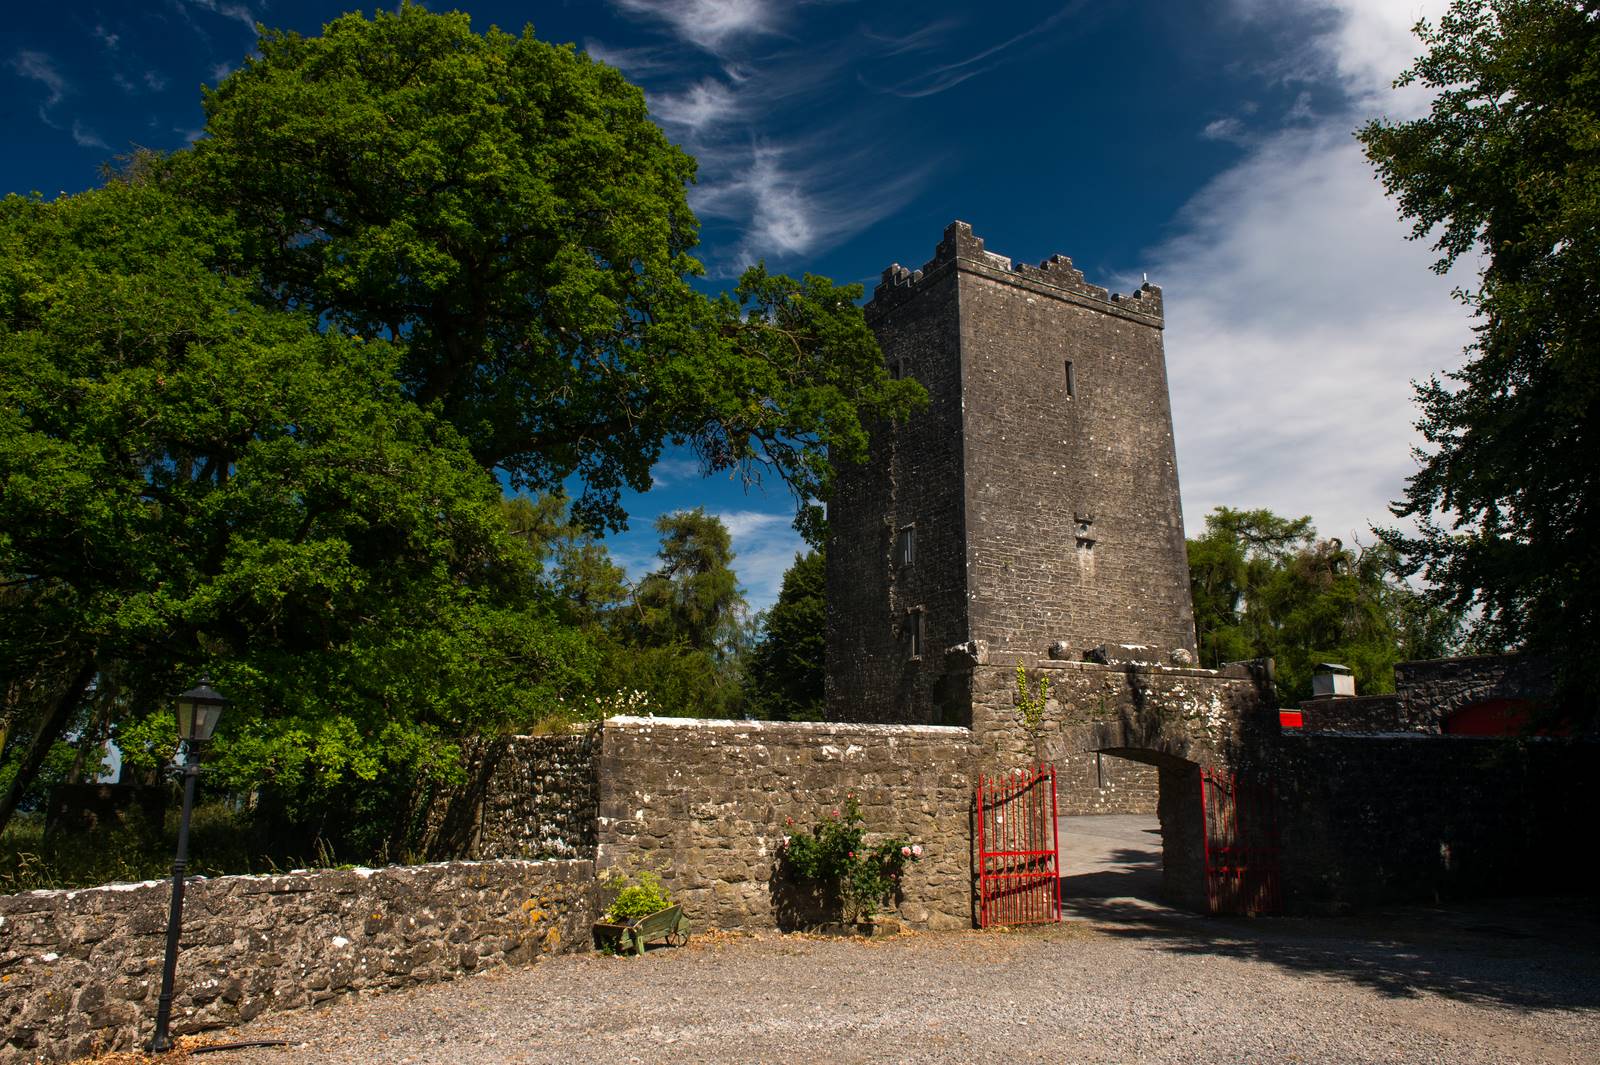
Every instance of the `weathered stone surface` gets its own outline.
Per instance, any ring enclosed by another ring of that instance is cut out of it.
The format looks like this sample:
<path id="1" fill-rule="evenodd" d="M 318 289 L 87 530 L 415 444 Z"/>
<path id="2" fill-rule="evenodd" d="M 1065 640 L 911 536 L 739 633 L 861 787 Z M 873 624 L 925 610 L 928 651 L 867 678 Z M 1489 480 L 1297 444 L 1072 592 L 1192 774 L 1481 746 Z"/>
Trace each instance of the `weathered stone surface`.
<path id="1" fill-rule="evenodd" d="M 971 919 L 971 865 L 969 820 L 977 755 L 969 730 L 943 727 L 613 718 L 603 728 L 598 863 L 602 871 L 655 870 L 697 925 L 723 927 L 794 927 L 814 923 L 821 917 L 803 891 L 775 876 L 781 844 L 790 832 L 807 829 L 853 793 L 861 803 L 869 835 L 903 836 L 925 846 L 925 858 L 908 867 L 899 917 L 916 927 L 969 926 Z"/>
<path id="2" fill-rule="evenodd" d="M 497 737 L 467 745 L 468 784 L 435 797 L 423 851 L 435 860 L 467 858 L 593 858 L 598 789 L 596 770 L 598 732 L 593 728 L 567 735 Z"/>
<path id="3" fill-rule="evenodd" d="M 586 942 L 588 926 L 595 918 L 594 863 L 588 860 L 532 862 L 515 860 L 192 880 L 187 885 L 172 1027 L 177 1035 L 237 1024 L 267 1011 L 298 1008 L 343 994 L 436 981 L 489 965 L 520 962 Z M 59 1060 L 92 1052 L 134 1048 L 152 1036 L 171 887 L 165 881 L 68 891 L 40 891 L 0 898 L 0 1063 Z M 465 944 L 460 950 L 443 950 L 444 940 Z"/>
<path id="4" fill-rule="evenodd" d="M 901 427 L 879 427 L 868 463 L 841 469 L 829 504 L 828 599 L 828 684 L 830 716 L 843 720 L 963 724 L 960 701 L 945 698 L 946 662 L 925 650 L 981 640 L 993 651 L 1040 653 L 1055 636 L 1078 656 L 1106 641 L 1151 645 L 1154 662 L 1195 644 L 1162 340 L 1161 290 L 1149 285 L 1126 297 L 1092 285 L 1062 256 L 1030 268 L 989 252 L 964 222 L 948 226 L 932 260 L 917 272 L 890 267 L 865 310 L 893 371 L 913 376 L 928 389 L 932 406 Z M 915 556 L 907 563 L 899 546 L 905 529 L 914 530 Z M 920 625 L 922 653 L 912 646 Z"/>

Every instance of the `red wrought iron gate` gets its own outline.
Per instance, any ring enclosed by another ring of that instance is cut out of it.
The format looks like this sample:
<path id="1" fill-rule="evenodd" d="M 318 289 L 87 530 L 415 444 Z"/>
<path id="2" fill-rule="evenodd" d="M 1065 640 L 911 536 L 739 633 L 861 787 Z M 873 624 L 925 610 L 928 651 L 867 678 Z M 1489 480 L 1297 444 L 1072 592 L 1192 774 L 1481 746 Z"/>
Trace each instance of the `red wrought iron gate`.
<path id="1" fill-rule="evenodd" d="M 1000 777 L 978 776 L 975 800 L 980 927 L 1060 922 L 1060 869 L 1056 820 L 1056 775 L 1054 765 L 1038 765 Z"/>
<path id="2" fill-rule="evenodd" d="M 1204 820 L 1204 856 L 1208 909 L 1215 914 L 1261 914 L 1278 912 L 1281 905 L 1279 877 L 1279 843 L 1276 796 L 1271 787 L 1244 779 L 1237 773 L 1219 769 L 1202 768 L 1200 775 L 1201 800 Z"/>

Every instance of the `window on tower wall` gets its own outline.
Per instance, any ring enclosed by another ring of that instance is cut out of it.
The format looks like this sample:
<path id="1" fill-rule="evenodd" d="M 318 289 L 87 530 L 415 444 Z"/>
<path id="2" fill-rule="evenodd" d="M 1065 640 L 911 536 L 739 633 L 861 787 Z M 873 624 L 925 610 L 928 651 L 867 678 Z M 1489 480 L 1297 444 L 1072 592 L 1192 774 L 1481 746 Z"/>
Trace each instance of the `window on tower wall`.
<path id="1" fill-rule="evenodd" d="M 908 611 L 906 618 L 906 636 L 910 659 L 919 659 L 923 657 L 925 645 L 925 612 L 921 606 Z"/>
<path id="2" fill-rule="evenodd" d="M 915 559 L 916 545 L 916 530 L 915 525 L 909 525 L 899 528 L 896 546 L 896 568 L 905 568 L 911 566 Z"/>
<path id="3" fill-rule="evenodd" d="M 1077 398 L 1077 387 L 1074 364 L 1072 360 L 1065 360 L 1065 381 L 1066 393 L 1068 398 Z"/>

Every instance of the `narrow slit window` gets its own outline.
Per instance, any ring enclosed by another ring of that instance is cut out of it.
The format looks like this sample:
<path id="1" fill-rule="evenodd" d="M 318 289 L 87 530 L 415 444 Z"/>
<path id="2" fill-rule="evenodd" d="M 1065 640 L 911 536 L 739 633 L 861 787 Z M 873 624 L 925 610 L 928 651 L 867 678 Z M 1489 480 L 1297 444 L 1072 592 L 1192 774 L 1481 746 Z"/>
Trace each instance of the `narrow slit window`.
<path id="1" fill-rule="evenodd" d="M 925 613 L 920 607 L 908 612 L 907 619 L 907 635 L 910 659 L 918 659 L 923 657 L 925 645 Z"/>
<path id="2" fill-rule="evenodd" d="M 905 378 L 908 374 L 909 370 L 907 358 L 902 357 L 898 357 L 890 360 L 889 367 L 891 377 L 896 380 Z"/>
<path id="3" fill-rule="evenodd" d="M 916 529 L 914 525 L 908 525 L 899 529 L 897 538 L 896 563 L 898 568 L 910 567 L 915 560 L 916 548 Z"/>
<path id="4" fill-rule="evenodd" d="M 1071 360 L 1066 360 L 1064 366 L 1064 373 L 1066 392 L 1068 399 L 1077 398 L 1077 391 L 1074 362 Z"/>

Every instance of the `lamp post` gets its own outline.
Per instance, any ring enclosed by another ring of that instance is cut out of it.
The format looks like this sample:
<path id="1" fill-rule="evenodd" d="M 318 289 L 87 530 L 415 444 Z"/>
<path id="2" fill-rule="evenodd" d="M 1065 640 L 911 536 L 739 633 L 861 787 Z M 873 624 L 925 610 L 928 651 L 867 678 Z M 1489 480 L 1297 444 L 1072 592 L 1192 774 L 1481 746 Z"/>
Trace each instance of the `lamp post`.
<path id="1" fill-rule="evenodd" d="M 227 700 L 210 687 L 205 677 L 198 686 L 178 696 L 176 703 L 178 735 L 185 748 L 183 800 L 173 875 L 170 911 L 161 990 L 159 997 L 155 1033 L 149 1049 L 154 1053 L 162 1053 L 172 1048 L 173 1044 L 168 1034 L 180 933 L 190 820 L 199 768 L 199 751 L 212 735 Z"/>

